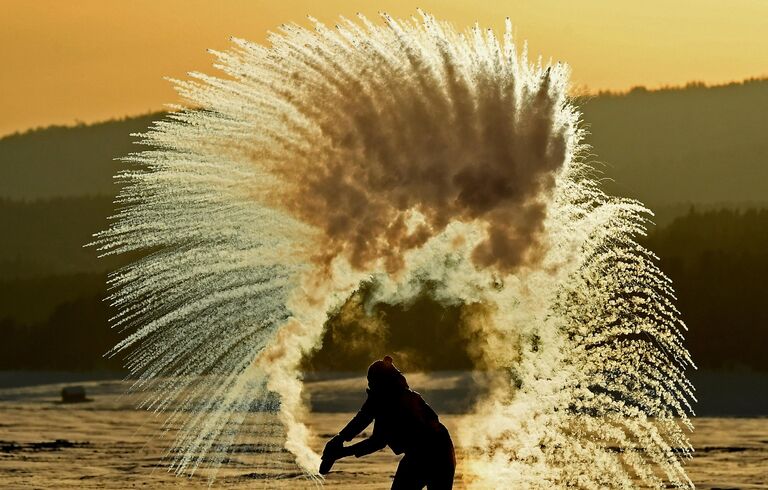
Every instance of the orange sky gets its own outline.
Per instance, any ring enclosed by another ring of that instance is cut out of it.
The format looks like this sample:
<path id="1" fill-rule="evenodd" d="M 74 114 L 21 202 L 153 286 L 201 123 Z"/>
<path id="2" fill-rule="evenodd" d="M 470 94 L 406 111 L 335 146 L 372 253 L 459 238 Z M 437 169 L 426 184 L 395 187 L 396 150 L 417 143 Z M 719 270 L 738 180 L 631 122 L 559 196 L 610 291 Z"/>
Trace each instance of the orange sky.
<path id="1" fill-rule="evenodd" d="M 222 0 L 218 1 L 184 0 L 0 0 L 0 135 L 39 126 L 88 122 L 156 110 L 178 98 L 162 76 L 183 77 L 188 70 L 213 71 L 206 48 L 225 49 L 230 35 L 263 41 L 266 31 L 285 21 L 305 22 L 307 13 L 332 24 L 339 14 L 353 16 L 358 10 L 373 18 L 380 9 L 399 17 L 411 15 L 420 7 L 463 28 L 476 21 L 500 30 L 505 16 L 512 17 L 518 41 L 528 39 L 531 53 L 571 63 L 575 83 L 593 89 L 622 90 L 638 84 L 653 87 L 667 84 L 678 85 L 694 79 L 714 84 L 768 74 L 768 0 L 655 0 L 633 1 L 599 0 L 522 0 L 514 1 L 420 0 L 416 2 L 329 0 L 295 1 Z"/>

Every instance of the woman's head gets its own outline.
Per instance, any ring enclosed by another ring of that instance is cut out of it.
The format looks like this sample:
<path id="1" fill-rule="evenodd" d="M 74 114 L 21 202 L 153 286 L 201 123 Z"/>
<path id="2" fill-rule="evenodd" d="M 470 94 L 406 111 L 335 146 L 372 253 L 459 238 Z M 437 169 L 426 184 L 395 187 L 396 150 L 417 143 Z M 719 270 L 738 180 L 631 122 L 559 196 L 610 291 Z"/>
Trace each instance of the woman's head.
<path id="1" fill-rule="evenodd" d="M 402 390 L 409 388 L 406 379 L 402 373 L 394 366 L 392 357 L 386 356 L 382 359 L 376 361 L 369 366 L 367 377 L 370 390 L 377 392 L 385 392 Z"/>

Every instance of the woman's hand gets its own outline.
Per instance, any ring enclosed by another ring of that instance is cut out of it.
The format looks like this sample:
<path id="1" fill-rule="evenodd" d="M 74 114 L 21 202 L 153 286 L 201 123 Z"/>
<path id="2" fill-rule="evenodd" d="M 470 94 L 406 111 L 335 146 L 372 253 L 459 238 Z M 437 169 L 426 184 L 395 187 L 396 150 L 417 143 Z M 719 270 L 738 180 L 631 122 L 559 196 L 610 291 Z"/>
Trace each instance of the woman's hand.
<path id="1" fill-rule="evenodd" d="M 322 459 L 319 471 L 321 474 L 325 474 L 329 473 L 335 461 L 351 454 L 348 449 L 344 447 L 344 440 L 340 435 L 336 435 L 326 443 L 322 456 Z"/>
<path id="2" fill-rule="evenodd" d="M 338 453 L 343 449 L 344 445 L 344 440 L 340 435 L 336 435 L 327 442 L 324 449 L 323 453 L 323 457 L 330 456 L 338 459 Z"/>

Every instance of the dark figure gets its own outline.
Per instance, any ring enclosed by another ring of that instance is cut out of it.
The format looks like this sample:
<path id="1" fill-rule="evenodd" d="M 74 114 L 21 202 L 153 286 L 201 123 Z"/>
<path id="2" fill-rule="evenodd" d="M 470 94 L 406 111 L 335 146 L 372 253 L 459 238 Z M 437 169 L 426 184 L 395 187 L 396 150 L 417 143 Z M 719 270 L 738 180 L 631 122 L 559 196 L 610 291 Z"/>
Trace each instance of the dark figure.
<path id="1" fill-rule="evenodd" d="M 455 459 L 454 448 L 448 431 L 439 421 L 438 416 L 419 394 L 410 389 L 404 376 L 394 365 L 391 357 L 385 356 L 383 360 L 377 360 L 368 369 L 368 397 L 357 414 L 343 429 L 326 444 L 320 469 L 321 474 L 327 474 L 336 460 L 351 455 L 359 457 L 378 451 L 388 445 L 396 455 L 405 453 L 399 464 L 392 486 L 393 490 L 419 489 L 440 490 L 452 488 L 455 469 Z M 368 438 L 355 444 L 345 447 L 344 442 L 350 441 L 367 427 L 371 422 L 375 422 L 372 435 Z"/>

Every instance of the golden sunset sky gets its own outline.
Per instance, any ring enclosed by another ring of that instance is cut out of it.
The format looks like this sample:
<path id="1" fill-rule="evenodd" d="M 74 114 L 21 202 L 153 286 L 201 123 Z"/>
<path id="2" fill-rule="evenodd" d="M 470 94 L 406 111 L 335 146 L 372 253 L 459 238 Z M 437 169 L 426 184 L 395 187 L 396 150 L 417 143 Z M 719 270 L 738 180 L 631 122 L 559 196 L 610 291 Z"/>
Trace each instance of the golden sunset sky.
<path id="1" fill-rule="evenodd" d="M 307 25 L 308 13 L 331 25 L 339 15 L 353 17 L 358 11 L 373 19 L 382 10 L 400 18 L 415 15 L 417 6 L 464 29 L 476 22 L 501 31 L 505 15 L 512 18 L 518 41 L 528 40 L 531 55 L 568 62 L 572 66 L 574 85 L 592 90 L 624 90 L 640 84 L 652 88 L 698 81 L 714 84 L 768 75 L 768 0 L 653 0 L 637 1 L 597 0 L 583 1 L 557 0 L 481 1 L 453 0 L 387 1 L 317 0 L 311 1 L 201 0 L 0 0 L 0 135 L 47 125 L 94 121 L 157 110 L 178 100 L 165 76 L 181 78 L 190 70 L 214 72 L 206 48 L 227 49 L 230 35 L 263 42 L 268 31 L 287 21 Z"/>

